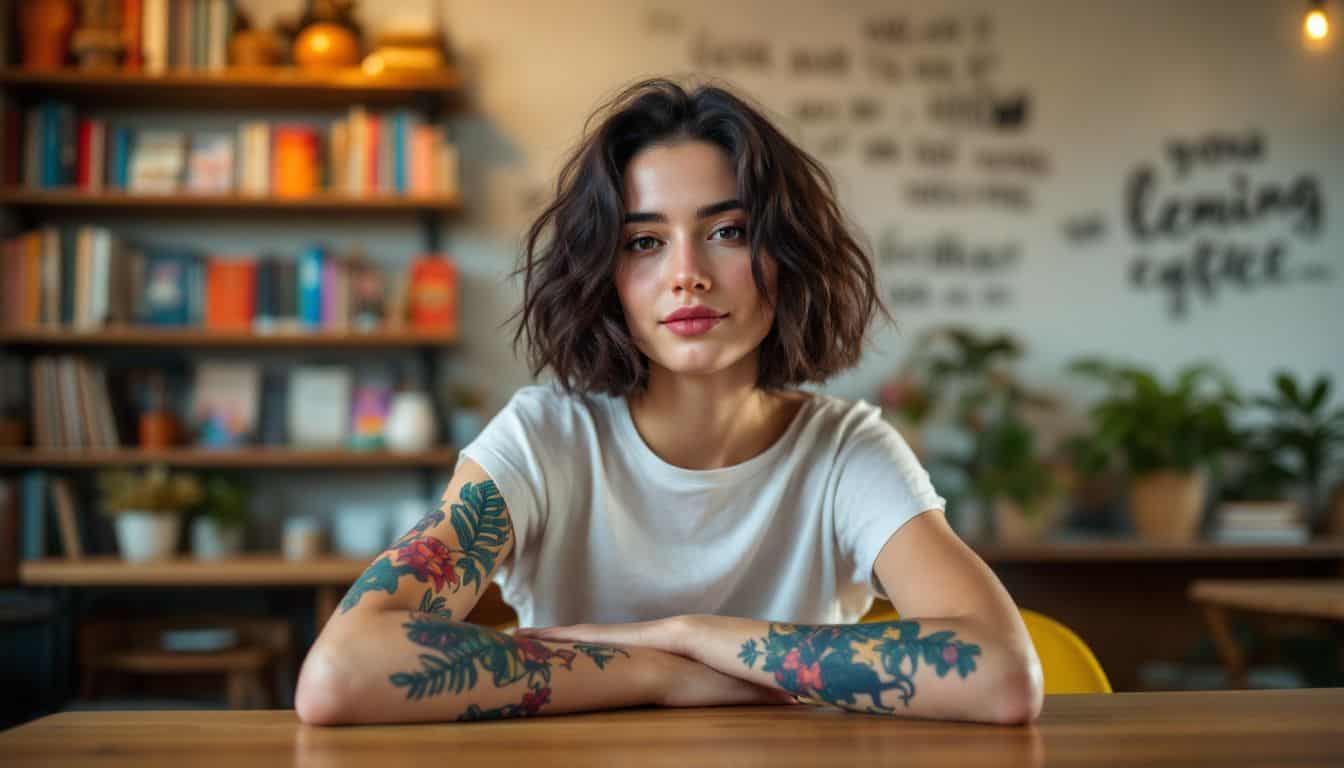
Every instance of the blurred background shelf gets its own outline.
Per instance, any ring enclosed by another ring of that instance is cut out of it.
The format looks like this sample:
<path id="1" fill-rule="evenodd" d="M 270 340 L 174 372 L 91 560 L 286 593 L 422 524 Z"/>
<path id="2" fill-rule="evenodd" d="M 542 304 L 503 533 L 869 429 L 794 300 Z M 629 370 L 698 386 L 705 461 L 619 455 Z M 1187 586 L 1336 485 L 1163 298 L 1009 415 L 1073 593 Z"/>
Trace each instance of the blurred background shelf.
<path id="1" fill-rule="evenodd" d="M 449 346 L 456 342 L 456 336 L 410 330 L 383 330 L 364 333 L 300 332 L 257 333 L 198 329 L 177 329 L 126 327 L 84 332 L 64 329 L 0 330 L 0 345 L 21 347 L 97 348 L 101 347 L 302 348 L 351 348 L 382 349 Z"/>
<path id="2" fill-rule="evenodd" d="M 969 542 L 978 554 L 989 563 L 998 563 L 1157 562 L 1177 563 L 1184 562 L 1290 560 L 1336 560 L 1344 558 L 1344 538 L 1322 538 L 1303 544 L 1232 544 L 1201 540 L 1173 543 L 1147 541 L 1135 538 L 1096 538 L 1088 539 L 1012 543 L 1006 542 Z"/>
<path id="3" fill-rule="evenodd" d="M 60 189 L 48 190 L 9 187 L 0 191 L 0 204 L 24 210 L 52 213 L 96 211 L 111 212 L 193 213 L 282 214 L 300 213 L 315 214 L 383 214 L 446 213 L 458 209 L 462 203 L 460 195 L 411 196 L 407 195 L 379 195 L 357 196 L 341 193 L 320 193 L 304 197 L 286 197 L 243 195 L 174 194 L 158 195 L 109 191 L 93 192 Z"/>
<path id="4" fill-rule="evenodd" d="M 0 452 L 0 468 L 105 468 L 159 464 L 185 468 L 218 469 L 238 468 L 269 469 L 336 468 L 346 469 L 421 468 L 451 468 L 457 460 L 457 448 L 444 448 L 412 453 L 381 451 L 322 450 L 276 447 L 251 447 L 238 450 L 183 448 L 160 450 L 132 449 L 65 451 L 54 450 L 10 449 Z"/>
<path id="5" fill-rule="evenodd" d="M 275 67 L 257 70 L 231 69 L 215 72 L 182 71 L 151 75 L 140 72 L 63 70 L 48 72 L 30 72 L 13 69 L 0 70 L 0 86 L 22 100 L 62 97 L 93 105 L 121 105 L 142 108 L 201 108 L 234 109 L 244 108 L 283 109 L 343 107 L 355 101 L 373 106 L 400 106 L 412 101 L 430 109 L 446 106 L 459 95 L 464 82 L 458 70 L 446 69 L 428 72 L 369 75 L 360 70 L 306 71 L 295 68 Z"/>

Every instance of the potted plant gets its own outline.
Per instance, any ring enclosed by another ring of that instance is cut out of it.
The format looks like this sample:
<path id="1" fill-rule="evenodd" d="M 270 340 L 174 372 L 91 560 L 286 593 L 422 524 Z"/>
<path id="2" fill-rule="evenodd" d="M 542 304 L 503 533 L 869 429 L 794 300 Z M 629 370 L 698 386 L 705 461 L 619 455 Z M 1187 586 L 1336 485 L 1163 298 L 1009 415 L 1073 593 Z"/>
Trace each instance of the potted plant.
<path id="1" fill-rule="evenodd" d="M 941 326 L 924 333 L 899 374 L 884 386 L 880 398 L 884 408 L 912 426 L 918 436 L 924 423 L 938 414 L 948 419 L 965 437 L 969 450 L 941 451 L 930 463 L 937 468 L 951 468 L 955 481 L 947 486 L 962 489 L 960 494 L 949 491 L 950 506 L 992 513 L 1001 539 L 1035 539 L 1049 532 L 1066 511 L 1066 476 L 1037 455 L 1036 438 L 1022 413 L 1028 408 L 1054 408 L 1054 400 L 1023 385 L 1012 372 L 1012 366 L 1023 354 L 1022 344 L 1007 334 L 981 336 L 962 326 Z M 978 520 L 970 528 L 980 528 Z"/>
<path id="2" fill-rule="evenodd" d="M 243 482 L 220 475 L 213 475 L 206 481 L 199 515 L 192 521 L 191 538 L 193 556 L 199 559 L 223 559 L 237 554 L 241 550 L 244 530 L 248 515 L 249 494 L 247 486 Z"/>
<path id="3" fill-rule="evenodd" d="M 1207 497 L 1210 471 L 1218 472 L 1223 452 L 1237 445 L 1237 436 L 1229 421 L 1229 410 L 1241 403 L 1232 384 L 1223 373 L 1210 364 L 1189 366 L 1178 373 L 1175 384 L 1165 388 L 1155 375 L 1133 366 L 1113 365 L 1097 358 L 1082 358 L 1068 366 L 1073 373 L 1101 382 L 1108 391 L 1089 411 L 1094 434 L 1071 443 L 1078 468 L 1092 474 L 1106 470 L 1118 457 L 1130 479 L 1130 513 L 1139 536 L 1155 540 L 1184 541 L 1195 536 Z"/>
<path id="4" fill-rule="evenodd" d="M 1267 427 L 1250 437 L 1252 466 L 1258 473 L 1249 479 L 1260 483 L 1270 479 L 1277 484 L 1269 490 L 1272 499 L 1294 501 L 1302 505 L 1305 520 L 1319 530 L 1323 521 L 1326 471 L 1344 446 L 1344 406 L 1330 411 L 1331 380 L 1322 374 L 1308 386 L 1286 371 L 1275 373 L 1273 394 L 1253 397 L 1252 403 L 1267 412 L 1271 419 Z"/>
<path id="5" fill-rule="evenodd" d="M 154 466 L 142 473 L 120 470 L 100 474 L 101 507 L 104 513 L 113 516 L 119 549 L 126 560 L 136 562 L 168 557 L 175 552 L 181 526 L 181 514 L 202 501 L 202 489 L 196 478 L 188 474 L 171 474 L 161 466 Z"/>
<path id="6" fill-rule="evenodd" d="M 924 458 L 923 427 L 945 407 L 948 399 L 957 398 L 953 419 L 964 424 L 974 409 L 976 393 L 990 374 L 1015 361 L 1021 356 L 1021 346 L 1007 334 L 981 337 L 967 327 L 948 325 L 930 328 L 918 338 L 911 353 L 897 371 L 879 388 L 879 403 L 889 421 L 897 425 L 918 456 Z"/>
<path id="7" fill-rule="evenodd" d="M 975 472 L 971 485 L 977 495 L 988 501 L 992 509 L 996 537 L 1003 541 L 1035 540 L 1047 535 L 1062 519 L 1067 511 L 1068 489 L 1071 485 L 1068 469 L 1037 457 L 1034 432 L 1013 413 L 989 425 L 978 437 L 974 460 Z"/>

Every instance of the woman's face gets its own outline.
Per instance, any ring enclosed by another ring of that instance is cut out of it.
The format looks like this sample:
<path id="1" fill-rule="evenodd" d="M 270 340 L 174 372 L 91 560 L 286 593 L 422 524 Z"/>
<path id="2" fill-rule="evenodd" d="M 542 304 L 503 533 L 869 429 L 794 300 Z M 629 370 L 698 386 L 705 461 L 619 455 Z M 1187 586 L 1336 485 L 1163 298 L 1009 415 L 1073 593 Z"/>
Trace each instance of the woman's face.
<path id="1" fill-rule="evenodd" d="M 738 364 L 751 366 L 753 381 L 758 347 L 771 328 L 775 311 L 759 294 L 752 277 L 746 213 L 737 197 L 736 175 L 727 154 L 715 145 L 700 141 L 684 141 L 673 144 L 647 147 L 632 158 L 625 172 L 624 197 L 627 213 L 623 227 L 615 279 L 626 322 L 635 343 L 653 365 L 677 374 L 698 375 L 717 373 Z M 763 277 L 772 297 L 776 286 L 776 269 L 768 254 L 763 260 Z M 678 320 L 672 314 L 687 307 L 711 315 L 707 318 Z"/>

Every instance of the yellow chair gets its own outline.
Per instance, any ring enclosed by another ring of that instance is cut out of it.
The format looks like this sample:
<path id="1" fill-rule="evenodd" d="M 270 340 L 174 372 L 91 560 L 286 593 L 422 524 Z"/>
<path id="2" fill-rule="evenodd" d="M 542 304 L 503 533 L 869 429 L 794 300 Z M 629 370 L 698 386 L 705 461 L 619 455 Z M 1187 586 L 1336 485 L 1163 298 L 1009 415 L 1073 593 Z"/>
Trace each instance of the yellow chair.
<path id="1" fill-rule="evenodd" d="M 1022 608 L 1022 617 L 1042 664 L 1045 694 L 1100 693 L 1111 693 L 1112 689 L 1107 676 L 1093 653 L 1081 638 L 1064 625 L 1042 614 Z M 867 623 L 899 620 L 899 614 L 886 603 L 879 601 L 860 621 Z"/>

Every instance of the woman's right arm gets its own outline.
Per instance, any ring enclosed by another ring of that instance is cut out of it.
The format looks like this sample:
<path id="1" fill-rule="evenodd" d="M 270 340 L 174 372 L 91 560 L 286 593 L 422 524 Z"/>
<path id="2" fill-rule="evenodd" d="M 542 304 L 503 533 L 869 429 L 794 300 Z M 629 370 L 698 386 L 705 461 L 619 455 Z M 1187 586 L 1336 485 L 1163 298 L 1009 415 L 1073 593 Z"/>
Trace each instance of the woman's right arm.
<path id="1" fill-rule="evenodd" d="M 513 550 L 513 535 L 505 503 L 488 475 L 474 462 L 464 459 L 450 483 L 443 504 L 374 561 L 347 594 L 306 657 L 300 675 L 295 704 L 300 718 L 311 724 L 474 720 L 616 708 L 639 705 L 688 706 L 781 703 L 780 694 L 723 674 L 683 657 L 650 649 L 521 639 L 465 621 L 497 567 Z"/>

